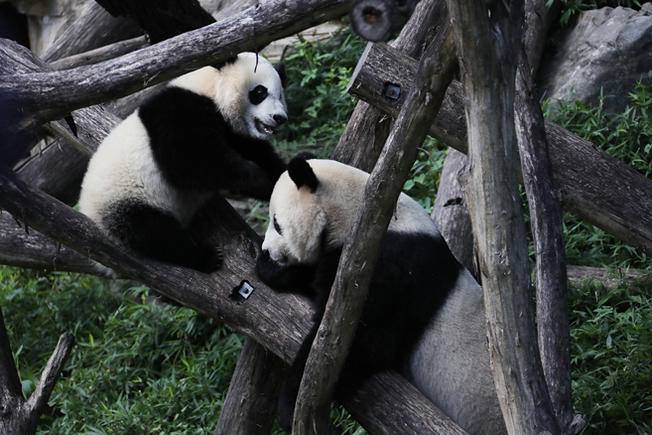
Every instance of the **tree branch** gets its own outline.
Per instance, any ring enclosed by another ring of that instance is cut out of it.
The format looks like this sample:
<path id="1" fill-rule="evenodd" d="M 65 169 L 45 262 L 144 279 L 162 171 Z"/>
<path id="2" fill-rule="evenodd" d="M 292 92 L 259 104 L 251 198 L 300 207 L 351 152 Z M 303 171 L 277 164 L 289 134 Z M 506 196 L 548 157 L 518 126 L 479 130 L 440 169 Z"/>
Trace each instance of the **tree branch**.
<path id="1" fill-rule="evenodd" d="M 423 55 L 417 78 L 417 84 L 409 95 L 384 148 L 378 163 L 372 172 L 365 188 L 364 201 L 360 208 L 350 237 L 344 245 L 337 272 L 327 305 L 305 367 L 294 415 L 293 430 L 296 434 L 309 433 L 319 433 L 328 423 L 328 405 L 353 338 L 355 330 L 351 325 L 357 325 L 364 303 L 382 239 L 385 233 L 399 194 L 416 157 L 416 147 L 425 139 L 428 127 L 436 116 L 446 88 L 454 76 L 454 62 L 448 61 L 455 56 L 450 32 L 442 32 L 439 36 L 449 43 L 432 43 Z"/>
<path id="2" fill-rule="evenodd" d="M 140 49 L 148 45 L 146 36 L 138 36 L 136 37 L 117 42 L 66 57 L 50 62 L 49 67 L 53 70 L 62 70 L 74 68 L 81 66 L 93 64 L 115 58 Z"/>
<path id="3" fill-rule="evenodd" d="M 25 74 L 7 74 L 0 76 L 0 94 L 12 107 L 21 107 L 26 116 L 32 117 L 37 123 L 62 117 L 76 109 L 130 94 L 145 87 L 168 80 L 185 72 L 210 64 L 220 64 L 241 51 L 254 50 L 270 42 L 346 13 L 350 0 L 269 0 L 224 20 L 107 61 L 66 70 Z"/>
<path id="4" fill-rule="evenodd" d="M 570 338 L 565 249 L 562 227 L 562 211 L 558 191 L 553 183 L 551 166 L 545 134 L 543 117 L 524 48 L 521 47 L 516 77 L 516 92 L 514 106 L 516 132 L 524 183 L 528 201 L 536 262 L 535 269 L 538 342 L 542 365 L 555 416 L 563 433 L 578 433 L 584 426 L 569 428 L 574 419 L 571 392 Z M 579 418 L 574 424 L 580 424 Z"/>
<path id="5" fill-rule="evenodd" d="M 50 357 L 43 371 L 39 382 L 36 388 L 27 401 L 27 408 L 31 414 L 40 415 L 44 410 L 65 363 L 70 355 L 74 342 L 74 336 L 70 333 L 63 333 L 60 337 L 53 353 Z"/>
<path id="6" fill-rule="evenodd" d="M 638 172 L 609 155 L 592 144 L 556 124 L 545 121 L 546 137 L 549 143 L 554 182 L 561 192 L 564 209 L 612 234 L 619 239 L 652 256 L 652 182 Z M 386 82 L 398 84 L 401 88 L 401 95 L 405 95 L 411 87 L 418 62 L 383 43 L 369 45 L 364 55 L 367 59 L 364 67 L 357 69 L 348 91 L 392 116 L 397 115 L 403 102 L 401 97 L 395 101 L 384 98 L 384 86 Z M 465 115 L 462 109 L 464 102 L 464 92 L 459 82 L 453 82 L 447 91 L 446 98 L 430 131 L 431 135 L 462 152 L 467 153 Z M 604 179 L 616 180 L 605 190 Z"/>
<path id="7" fill-rule="evenodd" d="M 108 277 L 109 270 L 75 251 L 41 234 L 34 229 L 22 227 L 10 214 L 0 212 L 0 255 L 0 263 L 13 266 L 41 270 L 64 271 L 86 273 Z"/>
<path id="8" fill-rule="evenodd" d="M 474 236 L 477 245 L 488 326 L 489 350 L 493 373 L 499 400 L 509 434 L 560 433 L 553 414 L 538 354 L 535 331 L 533 302 L 531 298 L 526 237 L 518 190 L 518 161 L 514 128 L 514 81 L 516 66 L 509 56 L 519 47 L 522 4 L 518 1 L 490 3 L 488 7 L 466 0 L 448 1 L 466 96 L 465 111 L 467 115 L 468 138 L 471 173 L 467 195 Z"/>
<path id="9" fill-rule="evenodd" d="M 4 319 L 0 309 L 0 433 L 7 434 L 34 434 L 41 415 L 72 348 L 73 344 L 72 334 L 66 333 L 62 335 L 42 374 L 41 379 L 36 389 L 26 402 L 23 396 L 22 389 L 5 326 Z"/>
<path id="10" fill-rule="evenodd" d="M 278 396 L 286 370 L 286 365 L 277 357 L 250 338 L 247 338 L 243 347 L 227 393 L 216 430 L 214 435 L 239 435 L 262 434 L 270 433 L 272 424 L 276 414 Z"/>
<path id="11" fill-rule="evenodd" d="M 359 100 L 334 151 L 332 158 L 359 168 L 367 172 L 371 172 L 389 134 L 393 119 L 379 109 L 363 101 Z M 436 32 L 447 26 L 447 12 L 444 0 L 422 0 L 417 5 L 412 15 L 398 36 L 390 45 L 414 58 L 420 58 L 427 41 L 432 41 Z M 364 62 L 362 57 L 358 64 Z"/>
<path id="12" fill-rule="evenodd" d="M 143 33 L 131 20 L 123 18 L 114 18 L 95 1 L 90 1 L 85 6 L 79 16 L 53 44 L 47 48 L 41 58 L 46 62 L 51 62 L 64 57 L 69 56 L 129 38 L 135 37 Z"/>

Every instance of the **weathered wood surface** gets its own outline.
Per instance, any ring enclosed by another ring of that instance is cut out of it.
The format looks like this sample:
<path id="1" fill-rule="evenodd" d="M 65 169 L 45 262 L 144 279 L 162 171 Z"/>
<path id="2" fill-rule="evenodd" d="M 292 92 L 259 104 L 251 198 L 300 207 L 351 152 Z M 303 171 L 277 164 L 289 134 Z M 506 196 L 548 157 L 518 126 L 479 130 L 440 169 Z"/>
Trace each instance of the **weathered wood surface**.
<path id="1" fill-rule="evenodd" d="M 260 239 L 222 198 L 216 198 L 203 213 L 203 226 L 199 230 L 207 239 L 222 246 L 225 256 L 225 265 L 213 275 L 207 275 L 188 269 L 155 262 L 125 250 L 104 237 L 95 224 L 82 214 L 19 181 L 4 169 L 0 169 L 0 206 L 20 218 L 23 223 L 111 268 L 120 276 L 136 279 L 156 289 L 165 296 L 195 310 L 231 325 L 246 335 L 252 337 L 286 362 L 291 362 L 308 330 L 313 313 L 307 301 L 294 295 L 274 292 L 259 281 L 255 272 L 255 259 L 260 247 Z M 380 375 L 372 377 L 359 394 L 375 399 L 371 401 L 348 403 L 349 409 L 369 431 L 376 433 L 402 433 L 404 427 L 442 428 L 442 414 L 425 398 L 413 388 L 387 388 Z M 253 295 L 243 302 L 231 298 L 232 291 L 245 278 L 256 288 Z M 407 382 L 397 377 L 396 382 Z"/>
<path id="2" fill-rule="evenodd" d="M 305 368 L 298 395 L 293 424 L 293 432 L 298 434 L 309 433 L 321 433 L 327 425 L 330 399 L 356 330 L 350 325 L 357 325 L 366 297 L 380 246 L 402 188 L 417 155 L 417 147 L 426 137 L 428 127 L 435 118 L 447 87 L 455 74 L 454 51 L 451 32 L 443 32 L 438 35 L 441 40 L 432 42 L 423 55 L 416 79 L 416 85 L 411 91 L 392 130 L 378 162 L 371 174 L 365 188 L 364 200 L 359 209 L 351 235 L 344 244 L 338 268 L 322 320 L 312 346 Z"/>
<path id="3" fill-rule="evenodd" d="M 122 40 L 143 34 L 133 22 L 124 18 L 114 18 L 95 1 L 89 1 L 79 16 L 53 44 L 45 50 L 42 57 L 44 61 L 49 62 L 68 56 L 86 51 Z"/>
<path id="4" fill-rule="evenodd" d="M 381 110 L 363 101 L 359 100 L 334 151 L 332 158 L 359 168 L 367 172 L 371 172 L 388 136 L 393 119 Z M 422 0 L 417 5 L 414 12 L 397 37 L 390 45 L 414 58 L 420 58 L 426 42 L 432 40 L 436 32 L 440 31 L 447 23 L 447 12 L 444 0 Z"/>
<path id="5" fill-rule="evenodd" d="M 74 342 L 72 333 L 65 333 L 61 335 L 56 346 L 45 367 L 36 388 L 26 401 L 23 395 L 19 375 L 14 361 L 3 317 L 0 309 L 0 416 L 0 433 L 7 434 L 32 434 L 36 432 L 36 428 L 42 415 L 63 367 L 69 356 Z"/>
<path id="6" fill-rule="evenodd" d="M 553 182 L 552 171 L 544 127 L 544 120 L 524 47 L 520 52 L 516 78 L 514 108 L 516 132 L 524 185 L 526 190 L 535 256 L 536 313 L 539 351 L 543 370 L 554 413 L 562 433 L 574 434 L 580 432 L 584 425 L 580 417 L 575 421 L 571 393 L 570 335 L 565 248 L 562 223 L 563 219 L 560 197 Z"/>
<path id="7" fill-rule="evenodd" d="M 268 0 L 229 18 L 202 28 L 188 32 L 134 52 L 102 62 L 61 71 L 40 72 L 27 74 L 5 74 L 0 77 L 0 96 L 4 96 L 8 104 L 20 106 L 24 114 L 38 121 L 57 119 L 74 110 L 130 94 L 145 87 L 168 80 L 185 72 L 210 64 L 219 64 L 241 51 L 254 50 L 274 40 L 297 32 L 346 13 L 350 2 L 346 0 L 290 0 L 276 1 Z"/>
<path id="8" fill-rule="evenodd" d="M 589 142 L 553 123 L 545 121 L 546 139 L 549 143 L 554 182 L 561 192 L 564 209 L 601 228 L 623 241 L 652 255 L 652 182 L 630 167 L 602 151 Z M 366 58 L 365 67 L 358 70 L 351 82 L 350 92 L 392 116 L 397 115 L 403 100 L 391 101 L 383 97 L 385 82 L 400 84 L 402 96 L 410 90 L 417 61 L 382 43 L 372 45 L 365 53 Z M 463 91 L 459 82 L 453 82 L 449 88 L 437 118 L 430 130 L 430 134 L 466 154 L 466 129 L 463 109 Z M 612 180 L 607 187 L 604 183 L 605 179 Z"/>
<path id="9" fill-rule="evenodd" d="M 105 276 L 109 270 L 92 261 L 85 256 L 41 234 L 33 228 L 27 228 L 8 213 L 0 210 L 0 264 L 42 270 L 79 272 Z"/>
<path id="10" fill-rule="evenodd" d="M 400 2 L 393 0 L 354 0 L 349 12 L 349 16 L 352 28 L 356 33 L 366 40 L 371 41 L 385 41 L 391 38 L 405 23 L 410 17 L 417 3 L 417 0 L 409 0 Z"/>
<path id="11" fill-rule="evenodd" d="M 276 415 L 278 395 L 281 387 L 286 366 L 280 359 L 250 338 L 246 338 L 223 405 L 215 435 L 238 435 L 267 434 L 271 432 L 273 422 Z"/>
<path id="12" fill-rule="evenodd" d="M 466 155 L 452 148 L 449 150 L 442 169 L 434 207 L 431 215 L 452 253 L 460 264 L 469 270 L 478 281 L 480 277 L 474 252 L 471 222 L 464 196 L 464 187 L 466 183 L 466 178 L 470 170 Z"/>
<path id="13" fill-rule="evenodd" d="M 202 8 L 197 0 L 170 0 L 163 2 L 156 0 L 125 1 L 121 0 L 94 0 L 98 3 L 112 15 L 130 18 L 138 24 L 140 28 L 144 30 L 152 43 L 159 42 L 168 38 L 172 35 L 177 35 L 215 22 L 214 18 Z"/>
<path id="14" fill-rule="evenodd" d="M 559 433 L 559 428 L 553 412 L 538 352 L 533 300 L 531 292 L 526 234 L 518 187 L 518 155 L 514 121 L 514 87 L 516 63 L 512 53 L 519 52 L 521 35 L 522 5 L 518 0 L 494 4 L 484 7 L 471 0 L 447 0 L 466 98 L 464 107 L 468 134 L 468 152 L 471 170 L 466 194 L 478 256 L 488 330 L 489 352 L 493 377 L 508 433 L 513 434 Z"/>
<path id="15" fill-rule="evenodd" d="M 49 63 L 50 68 L 54 70 L 62 70 L 96 63 L 118 57 L 144 47 L 148 44 L 146 36 L 138 36 L 136 37 L 120 41 L 80 53 L 72 55 L 53 61 Z"/>

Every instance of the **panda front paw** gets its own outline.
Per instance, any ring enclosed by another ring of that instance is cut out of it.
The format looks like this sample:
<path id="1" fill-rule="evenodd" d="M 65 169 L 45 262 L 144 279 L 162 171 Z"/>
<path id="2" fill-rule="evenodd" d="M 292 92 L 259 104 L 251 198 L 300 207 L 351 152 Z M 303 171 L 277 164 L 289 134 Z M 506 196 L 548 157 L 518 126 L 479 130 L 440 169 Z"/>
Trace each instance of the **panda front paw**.
<path id="1" fill-rule="evenodd" d="M 219 269 L 223 263 L 223 254 L 222 249 L 213 247 L 204 246 L 197 250 L 197 254 L 194 263 L 191 267 L 203 273 L 211 273 Z"/>

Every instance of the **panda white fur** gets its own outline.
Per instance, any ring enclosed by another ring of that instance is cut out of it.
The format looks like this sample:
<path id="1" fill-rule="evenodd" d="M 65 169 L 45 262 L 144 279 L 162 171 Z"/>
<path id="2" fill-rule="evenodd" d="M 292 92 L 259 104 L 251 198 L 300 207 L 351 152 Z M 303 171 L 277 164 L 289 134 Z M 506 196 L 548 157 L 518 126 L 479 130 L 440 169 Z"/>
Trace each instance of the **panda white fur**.
<path id="1" fill-rule="evenodd" d="M 432 220 L 420 205 L 406 195 L 401 194 L 382 246 L 380 257 L 375 267 L 367 303 L 337 393 L 341 397 L 356 388 L 371 373 L 389 368 L 398 370 L 464 429 L 473 434 L 498 434 L 506 432 L 489 367 L 482 290 L 470 273 L 456 262 Z M 281 423 L 285 428 L 290 425 L 296 396 L 307 356 L 335 275 L 343 243 L 353 226 L 357 209 L 361 202 L 368 174 L 355 168 L 330 160 L 307 160 L 297 157 L 292 160 L 276 184 L 270 200 L 270 222 L 257 263 L 257 271 L 263 281 L 279 291 L 306 289 L 318 307 L 315 325 L 303 344 L 286 380 L 279 404 Z"/>
<path id="2" fill-rule="evenodd" d="M 208 66 L 178 77 L 160 92 L 148 100 L 116 127 L 104 140 L 90 161 L 83 181 L 79 202 L 80 211 L 87 215 L 111 235 L 131 248 L 151 257 L 208 272 L 219 267 L 221 260 L 219 250 L 201 243 L 193 237 L 189 228 L 196 211 L 219 189 L 267 200 L 277 179 L 286 167 L 267 141 L 287 118 L 283 89 L 284 69 L 253 53 L 241 53 L 218 69 Z"/>

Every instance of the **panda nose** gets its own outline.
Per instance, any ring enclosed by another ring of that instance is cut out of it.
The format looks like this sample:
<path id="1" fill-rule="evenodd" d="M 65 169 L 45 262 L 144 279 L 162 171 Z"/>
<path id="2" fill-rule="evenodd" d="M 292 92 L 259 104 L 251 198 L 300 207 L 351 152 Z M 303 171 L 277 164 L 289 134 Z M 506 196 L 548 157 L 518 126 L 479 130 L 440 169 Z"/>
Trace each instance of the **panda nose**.
<path id="1" fill-rule="evenodd" d="M 287 117 L 283 115 L 279 114 L 277 114 L 273 116 L 273 118 L 277 124 L 278 127 L 287 121 Z"/>

